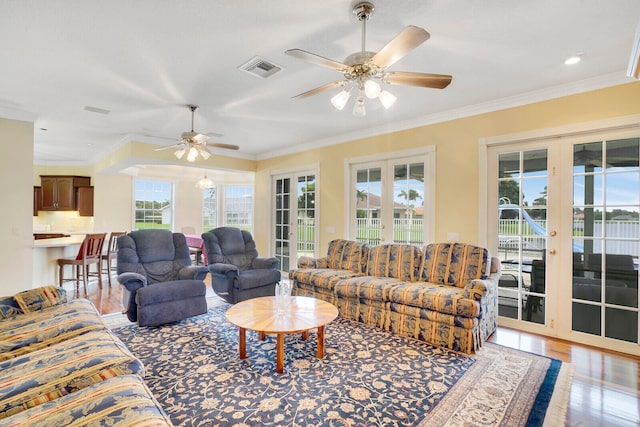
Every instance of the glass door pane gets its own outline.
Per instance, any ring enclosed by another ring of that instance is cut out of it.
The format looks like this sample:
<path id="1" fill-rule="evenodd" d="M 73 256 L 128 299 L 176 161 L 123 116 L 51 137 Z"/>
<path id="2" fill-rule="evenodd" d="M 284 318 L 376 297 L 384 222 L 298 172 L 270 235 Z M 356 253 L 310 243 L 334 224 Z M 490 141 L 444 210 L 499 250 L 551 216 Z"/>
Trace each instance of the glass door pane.
<path id="1" fill-rule="evenodd" d="M 546 149 L 536 149 L 525 151 L 515 151 L 498 154 L 498 253 L 502 263 L 503 274 L 499 282 L 499 315 L 515 319 L 541 324 L 545 324 L 546 312 L 546 277 L 547 215 L 548 206 L 547 193 L 548 178 Z"/>
<path id="2" fill-rule="evenodd" d="M 377 245 L 381 242 L 382 224 L 381 220 L 382 216 L 382 167 L 373 167 L 371 168 L 360 168 L 356 170 L 355 200 L 355 208 L 356 240 L 360 242 L 368 243 L 372 245 Z"/>
<path id="3" fill-rule="evenodd" d="M 640 153 L 640 138 L 598 141 L 573 145 L 573 267 L 572 290 L 572 330 L 602 337 L 638 343 L 638 258 L 640 254 Z"/>
<path id="4" fill-rule="evenodd" d="M 274 256 L 280 260 L 280 270 L 287 273 L 290 269 L 291 265 L 290 261 L 291 257 L 290 249 L 291 245 L 290 239 L 291 231 L 291 219 L 290 221 L 291 211 L 290 207 L 291 199 L 291 178 L 275 178 L 275 204 L 275 234 L 274 243 L 275 245 Z"/>
<path id="5" fill-rule="evenodd" d="M 393 242 L 411 244 L 422 247 L 424 243 L 424 163 L 411 163 L 395 164 L 394 168 L 393 195 L 394 193 L 393 234 Z"/>
<path id="6" fill-rule="evenodd" d="M 316 182 L 315 175 L 305 175 L 297 177 L 297 198 L 298 202 L 296 236 L 297 236 L 296 255 L 298 257 L 303 256 L 314 257 L 316 250 L 316 241 L 315 234 L 317 221 L 315 208 L 316 194 Z"/>

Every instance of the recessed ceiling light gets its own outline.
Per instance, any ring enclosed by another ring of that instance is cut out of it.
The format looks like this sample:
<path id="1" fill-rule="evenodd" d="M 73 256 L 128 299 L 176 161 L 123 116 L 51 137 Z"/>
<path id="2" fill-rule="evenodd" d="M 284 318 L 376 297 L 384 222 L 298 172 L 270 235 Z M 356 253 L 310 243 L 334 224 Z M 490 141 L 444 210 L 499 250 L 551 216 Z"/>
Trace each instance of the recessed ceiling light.
<path id="1" fill-rule="evenodd" d="M 573 65 L 579 63 L 581 60 L 582 53 L 578 53 L 580 54 L 573 55 L 565 59 L 564 64 L 567 65 Z"/>

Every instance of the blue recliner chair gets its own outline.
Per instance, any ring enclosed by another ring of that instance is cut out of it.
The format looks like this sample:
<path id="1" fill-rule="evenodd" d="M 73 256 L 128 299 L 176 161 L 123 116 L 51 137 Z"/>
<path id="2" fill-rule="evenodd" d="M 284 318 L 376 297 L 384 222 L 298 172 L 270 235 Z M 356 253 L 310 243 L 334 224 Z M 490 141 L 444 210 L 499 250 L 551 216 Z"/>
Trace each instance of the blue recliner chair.
<path id="1" fill-rule="evenodd" d="M 123 301 L 129 320 L 142 326 L 157 325 L 173 322 L 207 312 L 205 276 L 209 273 L 206 266 L 192 266 L 188 245 L 184 235 L 180 233 L 173 233 L 167 230 L 150 229 L 131 232 L 118 238 L 117 270 L 119 283 L 123 286 Z"/>
<path id="2" fill-rule="evenodd" d="M 205 247 L 208 266 L 211 276 L 212 286 L 217 295 L 232 304 L 252 298 L 263 296 L 273 296 L 275 292 L 275 286 L 280 280 L 279 261 L 276 257 L 259 258 L 254 239 L 249 232 L 232 227 L 220 227 L 201 234 Z"/>

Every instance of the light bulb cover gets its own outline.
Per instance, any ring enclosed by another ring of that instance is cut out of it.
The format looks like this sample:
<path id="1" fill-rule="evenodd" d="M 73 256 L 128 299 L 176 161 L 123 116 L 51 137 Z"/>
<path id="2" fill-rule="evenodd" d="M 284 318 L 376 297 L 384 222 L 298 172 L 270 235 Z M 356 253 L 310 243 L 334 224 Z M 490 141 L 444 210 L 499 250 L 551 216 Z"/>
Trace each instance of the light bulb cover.
<path id="1" fill-rule="evenodd" d="M 348 90 L 343 90 L 331 98 L 331 102 L 334 107 L 339 110 L 343 110 L 351 95 L 351 90 L 347 91 Z"/>
<path id="2" fill-rule="evenodd" d="M 174 155 L 179 159 L 181 159 L 184 155 L 186 151 L 183 147 L 182 149 L 175 150 Z"/>
<path id="3" fill-rule="evenodd" d="M 378 97 L 378 98 L 385 109 L 389 109 L 395 102 L 397 99 L 397 97 L 391 93 L 385 90 L 381 92 L 380 93 Z"/>
<path id="4" fill-rule="evenodd" d="M 364 98 L 361 94 L 356 100 L 352 113 L 354 116 L 363 117 L 366 115 L 365 102 Z"/>
<path id="5" fill-rule="evenodd" d="M 365 94 L 369 99 L 373 99 L 377 97 L 378 97 L 381 92 L 381 88 L 379 84 L 376 82 L 372 80 L 367 80 L 364 85 L 364 90 Z"/>
<path id="6" fill-rule="evenodd" d="M 197 149 L 195 147 L 191 147 L 188 152 L 187 156 L 187 160 L 190 162 L 194 162 L 196 160 L 198 153 Z"/>
<path id="7" fill-rule="evenodd" d="M 203 158 L 205 160 L 207 160 L 211 155 L 205 148 L 201 148 L 203 149 L 199 150 L 200 154 Z"/>

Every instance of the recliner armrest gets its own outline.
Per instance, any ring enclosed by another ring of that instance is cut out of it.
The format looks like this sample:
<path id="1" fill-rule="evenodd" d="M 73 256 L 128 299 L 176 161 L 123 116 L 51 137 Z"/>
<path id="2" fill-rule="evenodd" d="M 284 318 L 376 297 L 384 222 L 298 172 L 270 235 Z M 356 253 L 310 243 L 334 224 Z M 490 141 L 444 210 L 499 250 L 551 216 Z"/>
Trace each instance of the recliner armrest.
<path id="1" fill-rule="evenodd" d="M 192 265 L 190 266 L 186 266 L 180 269 L 178 273 L 178 280 L 204 280 L 209 272 L 209 269 L 205 266 L 196 266 Z"/>
<path id="2" fill-rule="evenodd" d="M 231 264 L 219 263 L 208 264 L 208 268 L 211 273 L 214 274 L 228 275 L 229 273 L 234 274 L 238 274 L 239 270 L 237 266 Z"/>
<path id="3" fill-rule="evenodd" d="M 118 282 L 125 287 L 128 291 L 132 292 L 142 287 L 147 286 L 147 278 L 140 274 L 133 272 L 126 272 L 118 275 Z"/>
<path id="4" fill-rule="evenodd" d="M 279 266 L 280 260 L 274 257 L 256 257 L 253 261 L 250 268 L 257 269 L 275 269 Z"/>

